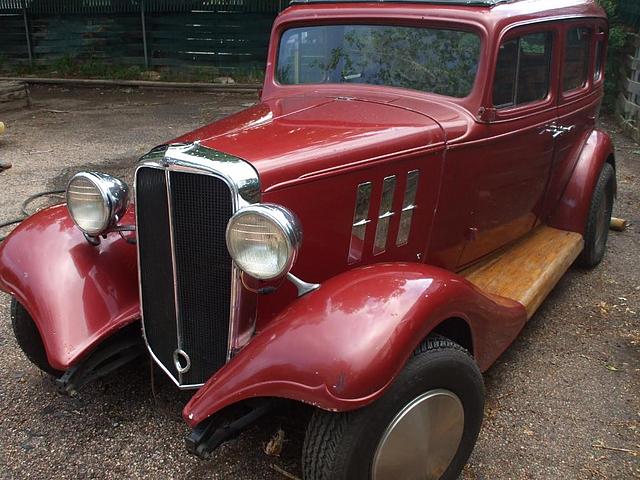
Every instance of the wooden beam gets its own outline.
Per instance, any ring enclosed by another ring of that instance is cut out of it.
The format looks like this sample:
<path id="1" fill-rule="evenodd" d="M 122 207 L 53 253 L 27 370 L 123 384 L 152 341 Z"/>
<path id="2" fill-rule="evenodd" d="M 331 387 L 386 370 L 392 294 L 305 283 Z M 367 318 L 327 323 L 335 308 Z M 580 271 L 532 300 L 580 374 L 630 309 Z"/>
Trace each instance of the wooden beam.
<path id="1" fill-rule="evenodd" d="M 461 272 L 466 279 L 485 292 L 517 301 L 523 305 L 527 312 L 527 318 L 531 318 L 543 301 L 583 249 L 583 239 L 579 233 L 564 231 L 541 225 L 524 238 L 498 253 L 490 256 Z"/>

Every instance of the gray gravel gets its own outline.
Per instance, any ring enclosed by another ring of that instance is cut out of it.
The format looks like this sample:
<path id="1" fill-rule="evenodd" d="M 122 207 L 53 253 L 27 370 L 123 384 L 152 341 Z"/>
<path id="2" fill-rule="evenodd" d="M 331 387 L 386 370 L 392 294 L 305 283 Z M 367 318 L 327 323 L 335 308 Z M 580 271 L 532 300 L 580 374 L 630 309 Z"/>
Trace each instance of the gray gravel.
<path id="1" fill-rule="evenodd" d="M 566 275 L 517 340 L 486 375 L 487 393 L 486 418 L 480 439 L 463 479 L 640 479 L 640 273 L 640 209 L 640 146 L 620 136 L 610 121 L 603 124 L 614 136 L 617 149 L 619 196 L 614 214 L 630 219 L 633 225 L 623 233 L 611 233 L 608 253 L 601 267 L 589 272 L 573 269 Z M 183 438 L 189 431 L 179 415 L 190 394 L 178 392 L 162 373 L 154 372 L 155 393 L 151 388 L 149 363 L 144 360 L 82 390 L 75 399 L 58 395 L 51 380 L 28 363 L 11 335 L 8 295 L 0 295 L 0 478 L 132 478 L 285 479 L 272 465 L 300 476 L 299 458 L 307 409 L 292 406 L 269 417 L 220 448 L 210 462 L 198 461 L 184 453 Z M 14 168 L 0 175 L 0 222 L 18 216 L 22 199 L 45 189 L 63 188 L 70 173 L 85 167 L 103 170 L 129 178 L 136 159 L 154 145 L 237 110 L 256 100 L 253 96 L 128 90 L 68 89 L 39 87 L 32 90 L 35 103 L 33 109 L 0 113 L 8 128 L 0 140 L 0 157 L 12 161 Z M 282 427 L 287 438 L 280 458 L 267 456 L 262 452 L 265 444 Z"/>

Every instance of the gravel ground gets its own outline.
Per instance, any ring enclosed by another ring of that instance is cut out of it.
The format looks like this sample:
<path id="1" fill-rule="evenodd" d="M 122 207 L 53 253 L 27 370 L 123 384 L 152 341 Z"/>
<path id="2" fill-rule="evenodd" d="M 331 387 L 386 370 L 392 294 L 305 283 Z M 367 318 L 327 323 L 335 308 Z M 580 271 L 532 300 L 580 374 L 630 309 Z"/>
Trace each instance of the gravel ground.
<path id="1" fill-rule="evenodd" d="M 640 276 L 638 272 L 640 248 L 640 146 L 622 137 L 606 119 L 604 125 L 613 135 L 617 149 L 619 193 L 614 213 L 633 222 L 624 233 L 611 233 L 608 253 L 602 265 L 593 271 L 570 270 L 512 346 L 486 374 L 487 396 L 486 419 L 476 448 L 463 476 L 465 480 L 516 479 L 640 479 Z M 189 431 L 179 415 L 190 394 L 178 392 L 162 373 L 156 372 L 153 392 L 148 361 L 142 361 L 87 387 L 72 399 L 58 394 L 52 381 L 25 360 L 11 334 L 8 295 L 0 295 L 0 478 L 134 478 L 285 479 L 277 468 L 300 476 L 299 458 L 307 409 L 289 405 L 218 449 L 210 462 L 201 462 L 185 454 L 183 438 Z M 29 195 L 48 189 L 63 188 L 70 173 L 88 166 L 129 178 L 134 161 L 155 144 L 231 113 L 256 100 L 253 96 L 128 90 L 74 90 L 33 88 L 34 108 L 0 114 L 8 129 L 0 141 L 0 156 L 14 164 L 14 168 L 0 175 L 0 223 L 19 215 L 21 201 Z M 281 428 L 286 434 L 280 457 L 266 456 L 264 445 Z"/>

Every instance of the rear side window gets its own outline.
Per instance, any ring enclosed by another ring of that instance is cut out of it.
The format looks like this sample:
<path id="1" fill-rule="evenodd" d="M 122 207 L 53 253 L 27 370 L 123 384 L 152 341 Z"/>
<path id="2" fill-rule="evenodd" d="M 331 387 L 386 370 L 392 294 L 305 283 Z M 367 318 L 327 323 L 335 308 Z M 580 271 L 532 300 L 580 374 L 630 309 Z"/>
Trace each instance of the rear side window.
<path id="1" fill-rule="evenodd" d="M 603 69 L 604 47 L 604 31 L 601 29 L 599 29 L 599 33 L 598 35 L 599 39 L 596 44 L 595 56 L 594 77 L 594 81 L 598 81 L 602 78 L 603 74 Z"/>
<path id="2" fill-rule="evenodd" d="M 583 87 L 587 81 L 589 66 L 589 53 L 591 41 L 591 32 L 589 28 L 585 27 L 577 27 L 569 30 L 566 35 L 565 43 L 563 81 L 563 91 L 568 91 Z"/>
<path id="3" fill-rule="evenodd" d="M 544 99 L 549 93 L 550 70 L 551 64 L 553 36 L 552 32 L 542 32 L 525 35 L 505 42 L 500 46 L 493 89 L 493 101 L 495 108 L 504 108 L 536 101 Z"/>

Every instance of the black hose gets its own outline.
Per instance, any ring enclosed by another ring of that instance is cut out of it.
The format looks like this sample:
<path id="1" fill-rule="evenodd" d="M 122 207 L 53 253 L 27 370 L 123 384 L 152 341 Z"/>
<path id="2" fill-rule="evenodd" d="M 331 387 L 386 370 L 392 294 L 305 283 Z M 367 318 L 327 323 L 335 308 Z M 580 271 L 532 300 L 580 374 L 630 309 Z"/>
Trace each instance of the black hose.
<path id="1" fill-rule="evenodd" d="M 58 195 L 66 192 L 63 190 L 49 190 L 32 195 L 28 197 L 22 202 L 21 207 L 21 212 L 23 216 L 20 218 L 13 219 L 6 222 L 0 223 L 0 229 L 13 225 L 21 223 L 25 219 L 33 213 L 28 212 L 27 207 L 34 201 L 42 197 L 52 195 Z M 0 236 L 0 242 L 4 240 L 7 236 Z"/>

